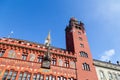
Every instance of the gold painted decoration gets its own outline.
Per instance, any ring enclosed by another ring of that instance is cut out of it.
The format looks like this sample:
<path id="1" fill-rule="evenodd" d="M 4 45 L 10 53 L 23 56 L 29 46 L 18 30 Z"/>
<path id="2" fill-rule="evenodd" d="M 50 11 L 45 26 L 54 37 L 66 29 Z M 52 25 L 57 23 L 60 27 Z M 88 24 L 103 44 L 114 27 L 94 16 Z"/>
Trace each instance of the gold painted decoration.
<path id="1" fill-rule="evenodd" d="M 47 73 L 49 72 L 50 74 L 51 70 L 52 69 L 44 69 L 42 68 L 38 71 L 42 72 Z"/>
<path id="2" fill-rule="evenodd" d="M 19 51 L 16 55 L 17 60 L 18 59 L 22 59 L 21 53 Z"/>
<path id="3" fill-rule="evenodd" d="M 36 55 L 32 53 L 29 55 L 30 61 L 34 61 L 36 56 L 34 56 Z"/>
<path id="4" fill-rule="evenodd" d="M 71 68 L 75 68 L 75 62 L 74 61 L 70 61 L 70 66 Z"/>
<path id="5" fill-rule="evenodd" d="M 10 50 L 8 53 L 8 57 L 11 58 L 16 58 L 16 54 L 14 50 Z"/>
<path id="6" fill-rule="evenodd" d="M 59 66 L 63 66 L 63 63 L 62 59 L 59 59 L 58 62 Z"/>

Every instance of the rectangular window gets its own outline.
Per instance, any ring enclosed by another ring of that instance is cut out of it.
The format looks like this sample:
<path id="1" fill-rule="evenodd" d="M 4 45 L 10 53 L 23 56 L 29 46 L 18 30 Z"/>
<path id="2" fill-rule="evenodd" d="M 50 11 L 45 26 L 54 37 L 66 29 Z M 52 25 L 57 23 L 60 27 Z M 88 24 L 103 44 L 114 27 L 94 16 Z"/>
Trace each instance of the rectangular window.
<path id="1" fill-rule="evenodd" d="M 10 71 L 8 75 L 7 80 L 10 80 L 12 76 L 13 71 Z"/>
<path id="2" fill-rule="evenodd" d="M 81 35 L 81 32 L 78 31 L 78 35 Z"/>
<path id="3" fill-rule="evenodd" d="M 52 80 L 52 75 L 50 75 L 49 78 L 49 80 Z"/>
<path id="4" fill-rule="evenodd" d="M 82 44 L 79 45 L 81 46 L 79 47 L 84 48 L 84 45 Z"/>
<path id="5" fill-rule="evenodd" d="M 49 76 L 47 74 L 46 76 L 46 80 L 49 80 Z"/>
<path id="6" fill-rule="evenodd" d="M 27 76 L 27 80 L 30 80 L 31 76 L 31 74 L 28 74 Z"/>
<path id="7" fill-rule="evenodd" d="M 22 80 L 23 75 L 22 71 L 19 76 L 19 79 L 17 80 Z"/>
<path id="8" fill-rule="evenodd" d="M 37 78 L 37 74 L 34 74 L 33 76 L 33 80 L 36 80 Z"/>
<path id="9" fill-rule="evenodd" d="M 57 80 L 60 80 L 60 77 L 57 77 Z"/>
<path id="10" fill-rule="evenodd" d="M 4 54 L 5 52 L 6 51 L 0 48 L 0 56 L 1 58 Z"/>
<path id="11" fill-rule="evenodd" d="M 69 67 L 69 61 L 65 61 L 65 65 L 64 63 L 65 67 Z"/>
<path id="12" fill-rule="evenodd" d="M 37 80 L 40 80 L 40 74 L 37 74 Z"/>
<path id="13" fill-rule="evenodd" d="M 17 75 L 17 72 L 14 72 L 12 78 L 12 80 L 15 80 Z"/>
<path id="14" fill-rule="evenodd" d="M 79 40 L 82 41 L 83 40 L 82 37 L 79 37 Z"/>
<path id="15" fill-rule="evenodd" d="M 52 65 L 56 65 L 56 59 L 54 57 L 51 62 Z"/>
<path id="16" fill-rule="evenodd" d="M 53 80 L 56 80 L 56 78 L 57 77 L 53 76 Z"/>
<path id="17" fill-rule="evenodd" d="M 89 64 L 85 63 L 83 63 L 82 66 L 83 70 L 90 71 L 90 67 Z"/>
<path id="18" fill-rule="evenodd" d="M 7 76 L 9 72 L 10 71 L 5 71 L 4 75 L 2 79 L 2 80 L 6 80 Z"/>
<path id="19" fill-rule="evenodd" d="M 41 75 L 40 80 L 44 80 L 44 75 Z"/>
<path id="20" fill-rule="evenodd" d="M 26 80 L 27 78 L 27 73 L 25 72 L 24 71 L 23 80 Z"/>
<path id="21" fill-rule="evenodd" d="M 39 56 L 37 62 L 40 62 L 41 63 L 43 59 L 43 56 Z"/>
<path id="22" fill-rule="evenodd" d="M 23 54 L 22 56 L 22 60 L 27 60 L 27 54 Z"/>

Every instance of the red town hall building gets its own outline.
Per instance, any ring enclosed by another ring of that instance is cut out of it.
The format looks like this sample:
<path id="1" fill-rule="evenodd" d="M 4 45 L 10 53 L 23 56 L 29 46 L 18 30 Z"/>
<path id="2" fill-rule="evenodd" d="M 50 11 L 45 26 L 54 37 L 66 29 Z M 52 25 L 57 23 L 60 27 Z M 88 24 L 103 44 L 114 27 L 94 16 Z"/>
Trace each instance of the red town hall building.
<path id="1" fill-rule="evenodd" d="M 93 66 L 93 61 L 89 46 L 87 39 L 86 34 L 84 27 L 84 25 L 82 22 L 78 22 L 75 18 L 71 18 L 68 25 L 65 30 L 66 34 L 66 49 L 57 48 L 49 46 L 24 40 L 17 39 L 11 38 L 0 38 L 0 80 L 98 80 L 97 77 L 94 65 Z"/>

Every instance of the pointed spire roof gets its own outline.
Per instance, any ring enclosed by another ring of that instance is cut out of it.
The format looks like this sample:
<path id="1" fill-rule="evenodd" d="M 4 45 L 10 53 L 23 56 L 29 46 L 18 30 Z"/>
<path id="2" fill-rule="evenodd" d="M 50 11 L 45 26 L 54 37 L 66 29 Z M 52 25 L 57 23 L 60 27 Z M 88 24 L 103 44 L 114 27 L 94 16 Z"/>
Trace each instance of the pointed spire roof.
<path id="1" fill-rule="evenodd" d="M 45 45 L 48 46 L 50 46 L 51 42 L 50 30 L 48 34 L 48 35 L 45 41 Z"/>

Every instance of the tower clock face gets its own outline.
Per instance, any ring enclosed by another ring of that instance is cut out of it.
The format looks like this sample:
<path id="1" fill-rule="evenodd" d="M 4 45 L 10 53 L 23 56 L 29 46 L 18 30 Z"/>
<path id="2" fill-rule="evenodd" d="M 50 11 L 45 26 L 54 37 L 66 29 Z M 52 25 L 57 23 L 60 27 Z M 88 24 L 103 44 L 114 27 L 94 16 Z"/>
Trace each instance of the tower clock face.
<path id="1" fill-rule="evenodd" d="M 50 68 L 50 61 L 43 61 L 42 66 L 44 68 Z"/>

